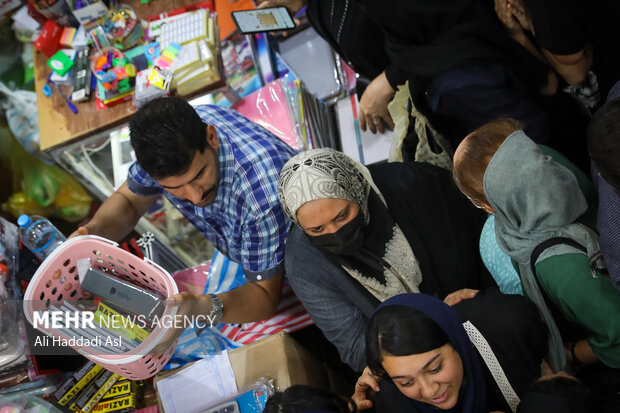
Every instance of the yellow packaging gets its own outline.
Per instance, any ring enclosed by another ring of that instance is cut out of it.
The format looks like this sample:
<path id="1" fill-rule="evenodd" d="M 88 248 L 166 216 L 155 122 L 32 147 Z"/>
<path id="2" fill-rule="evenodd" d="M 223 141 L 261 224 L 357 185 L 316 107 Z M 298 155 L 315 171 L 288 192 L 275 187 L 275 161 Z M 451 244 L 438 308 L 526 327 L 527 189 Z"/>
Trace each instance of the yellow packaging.
<path id="1" fill-rule="evenodd" d="M 88 399 L 87 403 L 80 409 L 84 412 L 90 412 L 94 407 L 111 388 L 121 376 L 114 373 L 109 377 L 98 391 Z"/>
<path id="2" fill-rule="evenodd" d="M 142 328 L 135 322 L 128 320 L 124 323 L 121 320 L 122 315 L 108 306 L 101 302 L 99 302 L 96 312 L 94 313 L 95 319 L 99 324 L 123 335 L 130 340 L 136 340 L 143 341 L 148 337 L 149 332 Z"/>
<path id="3" fill-rule="evenodd" d="M 101 401 L 95 405 L 91 411 L 91 413 L 100 413 L 113 412 L 121 410 L 130 409 L 134 409 L 138 407 L 137 397 L 135 393 L 132 393 L 127 396 L 111 399 Z"/>
<path id="4" fill-rule="evenodd" d="M 94 365 L 73 387 L 58 400 L 58 404 L 62 405 L 66 405 L 84 388 L 104 369 L 100 366 Z"/>
<path id="5" fill-rule="evenodd" d="M 104 400 L 122 397 L 129 395 L 134 389 L 133 382 L 127 379 L 122 379 L 112 386 L 108 392 L 104 394 L 102 400 Z"/>

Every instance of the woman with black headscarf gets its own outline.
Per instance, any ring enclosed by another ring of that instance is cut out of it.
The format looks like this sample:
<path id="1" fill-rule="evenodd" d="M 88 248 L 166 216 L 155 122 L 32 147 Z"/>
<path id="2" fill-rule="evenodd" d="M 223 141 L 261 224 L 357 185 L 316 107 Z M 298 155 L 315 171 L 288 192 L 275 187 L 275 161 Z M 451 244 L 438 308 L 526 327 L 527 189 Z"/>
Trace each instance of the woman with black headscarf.
<path id="1" fill-rule="evenodd" d="M 282 169 L 279 181 L 279 198 L 285 212 L 295 224 L 287 237 L 285 260 L 287 279 L 315 323 L 338 349 L 342 360 L 359 372 L 366 366 L 363 336 L 368 318 L 377 305 L 395 294 L 406 292 L 425 292 L 442 298 L 461 289 L 483 289 L 494 284 L 480 260 L 477 244 L 484 216 L 472 207 L 453 185 L 448 171 L 423 163 L 395 163 L 376 165 L 367 168 L 340 152 L 325 148 L 310 151 L 296 155 Z M 476 291 L 468 291 L 463 294 L 469 296 Z"/>
<path id="2" fill-rule="evenodd" d="M 370 320 L 366 334 L 366 344 L 369 369 L 375 377 L 381 379 L 379 384 L 369 373 L 362 376 L 356 385 L 356 394 L 352 397 L 360 409 L 370 406 L 364 398 L 368 385 L 381 388 L 373 402 L 376 412 L 422 413 L 443 410 L 456 413 L 487 413 L 491 411 L 515 412 L 521 396 L 531 381 L 540 376 L 540 366 L 546 350 L 546 329 L 533 304 L 521 296 L 506 296 L 499 294 L 479 295 L 452 306 L 424 294 L 402 294 L 391 298 L 378 307 Z"/>
<path id="3" fill-rule="evenodd" d="M 439 0 L 431 1 L 409 0 L 358 0 L 362 7 L 381 29 L 385 38 L 385 49 L 391 64 L 406 75 L 415 106 L 430 119 L 433 125 L 456 145 L 465 134 L 495 118 L 508 115 L 521 121 L 532 138 L 539 142 L 547 141 L 550 131 L 549 119 L 538 103 L 541 93 L 554 94 L 556 88 L 544 89 L 554 77 L 545 61 L 516 41 L 510 38 L 496 16 L 491 2 L 483 0 Z"/>
<path id="4" fill-rule="evenodd" d="M 534 140 L 544 142 L 549 138 L 550 126 L 547 114 L 540 104 L 541 95 L 553 95 L 557 88 L 557 80 L 540 54 L 512 39 L 498 20 L 489 0 L 381 0 L 256 0 L 260 7 L 286 6 L 294 14 L 307 4 L 306 14 L 313 27 L 359 74 L 358 93 L 360 100 L 360 125 L 364 131 L 366 124 L 374 134 L 376 128 L 383 132 L 383 123 L 393 125 L 387 106 L 397 87 L 408 81 L 412 102 L 417 110 L 411 113 L 412 118 L 423 115 L 430 120 L 431 127 L 450 140 L 453 147 L 457 146 L 463 136 L 490 120 L 502 116 L 510 116 L 521 120 Z M 414 152 L 419 138 L 423 141 L 434 137 L 421 138 L 416 135 L 426 133 L 423 127 L 416 130 L 410 127 L 406 140 L 406 151 Z M 546 99 L 542 98 L 546 107 L 555 106 Z M 445 144 L 437 142 L 444 150 L 451 151 Z"/>

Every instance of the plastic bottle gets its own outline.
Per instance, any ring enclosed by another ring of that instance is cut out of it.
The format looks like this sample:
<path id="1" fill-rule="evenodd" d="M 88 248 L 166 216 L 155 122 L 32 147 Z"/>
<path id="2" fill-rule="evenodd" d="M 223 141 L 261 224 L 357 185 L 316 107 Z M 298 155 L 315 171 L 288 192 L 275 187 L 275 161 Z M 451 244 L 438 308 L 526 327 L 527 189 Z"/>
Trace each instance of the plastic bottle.
<path id="1" fill-rule="evenodd" d="M 34 215 L 30 216 L 26 215 L 21 215 L 17 222 L 20 228 L 20 236 L 23 244 L 42 261 L 50 255 L 53 250 L 67 239 L 49 220 L 44 217 Z"/>

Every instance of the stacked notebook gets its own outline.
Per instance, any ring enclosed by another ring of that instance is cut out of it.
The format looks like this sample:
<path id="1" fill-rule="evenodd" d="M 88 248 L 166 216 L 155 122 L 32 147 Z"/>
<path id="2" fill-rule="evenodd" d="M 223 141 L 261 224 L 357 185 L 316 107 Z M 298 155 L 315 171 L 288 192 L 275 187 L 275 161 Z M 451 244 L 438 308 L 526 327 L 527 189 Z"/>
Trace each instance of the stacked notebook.
<path id="1" fill-rule="evenodd" d="M 302 83 L 289 74 L 270 83 L 249 95 L 232 106 L 236 110 L 251 120 L 269 130 L 293 148 L 297 150 L 305 150 L 320 147 L 329 146 L 336 147 L 337 137 L 337 128 L 331 111 L 327 110 L 325 104 L 306 91 Z"/>
<path id="2" fill-rule="evenodd" d="M 162 26 L 159 38 L 160 50 L 164 50 L 169 44 L 174 43 L 182 45 L 182 49 L 177 56 L 172 69 L 173 75 L 171 86 L 181 95 L 186 95 L 219 80 L 217 56 L 218 52 L 216 40 L 219 36 L 215 16 L 210 14 L 209 10 L 200 9 L 180 16 L 170 23 Z"/>

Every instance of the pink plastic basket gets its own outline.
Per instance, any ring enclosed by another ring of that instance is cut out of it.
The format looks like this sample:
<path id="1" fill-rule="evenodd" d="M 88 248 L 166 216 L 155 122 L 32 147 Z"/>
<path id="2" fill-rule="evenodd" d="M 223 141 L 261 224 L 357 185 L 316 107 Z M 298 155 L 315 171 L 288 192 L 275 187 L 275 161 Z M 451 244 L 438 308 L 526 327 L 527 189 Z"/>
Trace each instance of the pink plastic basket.
<path id="1" fill-rule="evenodd" d="M 178 293 L 176 284 L 171 276 L 163 268 L 146 258 L 142 260 L 119 247 L 117 243 L 97 236 L 87 235 L 70 239 L 59 246 L 41 265 L 31 280 L 24 297 L 24 310 L 27 320 L 33 325 L 34 312 L 47 309 L 50 305 L 61 306 L 64 300 L 77 300 L 88 296 L 80 287 L 76 264 L 79 259 L 90 258 L 92 266 L 106 271 L 110 275 L 129 281 L 164 297 L 170 297 Z M 113 372 L 130 379 L 141 380 L 154 376 L 170 360 L 176 344 L 159 357 L 148 354 L 165 337 L 167 330 L 160 325 L 155 327 L 148 337 L 134 349 L 124 354 L 101 354 L 89 347 L 72 347 L 77 351 L 92 361 Z M 51 337 L 70 338 L 54 328 L 36 327 Z M 167 306 L 162 316 L 175 317 L 176 307 Z"/>

